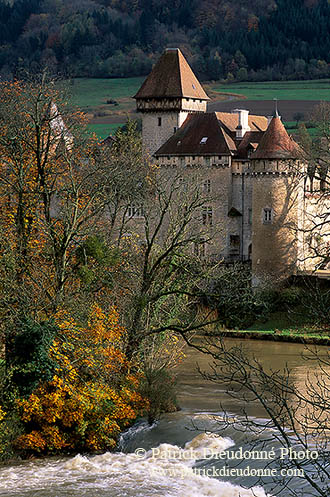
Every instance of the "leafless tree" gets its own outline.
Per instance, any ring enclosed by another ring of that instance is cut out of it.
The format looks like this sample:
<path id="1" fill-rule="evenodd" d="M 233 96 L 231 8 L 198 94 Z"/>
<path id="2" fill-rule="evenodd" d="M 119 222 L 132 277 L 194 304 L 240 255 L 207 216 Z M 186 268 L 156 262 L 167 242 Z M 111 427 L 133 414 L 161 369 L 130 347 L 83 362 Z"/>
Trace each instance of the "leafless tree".
<path id="1" fill-rule="evenodd" d="M 261 469 L 275 469 L 270 478 L 265 478 L 265 472 L 258 476 L 258 483 L 266 486 L 272 495 L 289 497 L 328 496 L 330 491 L 330 461 L 329 457 L 330 439 L 330 355 L 328 349 L 307 348 L 304 355 L 310 366 L 310 370 L 305 381 L 298 383 L 292 370 L 287 367 L 281 370 L 273 370 L 264 365 L 242 345 L 233 344 L 230 340 L 221 338 L 204 339 L 202 345 L 195 340 L 187 338 L 187 342 L 211 357 L 210 371 L 201 371 L 204 378 L 221 385 L 225 390 L 227 396 L 237 400 L 248 408 L 243 408 L 239 416 L 234 417 L 224 409 L 225 415 L 219 425 L 219 433 L 229 427 L 242 433 L 248 438 L 251 450 L 265 451 L 270 457 L 265 456 L 261 463 Z M 249 407 L 256 402 L 263 408 L 265 419 L 257 419 L 249 415 Z"/>
<path id="2" fill-rule="evenodd" d="M 214 322 L 218 319 L 211 313 L 203 316 L 199 313 L 201 297 L 206 292 L 208 283 L 219 267 L 220 260 L 213 261 L 206 257 L 206 252 L 215 236 L 219 236 L 221 229 L 213 219 L 205 217 L 205 208 L 215 199 L 202 192 L 202 176 L 199 171 L 187 178 L 183 178 L 179 170 L 169 175 L 168 171 L 156 170 L 149 175 L 149 192 L 142 203 L 129 206 L 126 212 L 125 229 L 121 230 L 120 247 L 124 256 L 125 263 L 118 275 L 118 286 L 121 292 L 120 304 L 123 308 L 128 337 L 128 357 L 138 350 L 141 343 L 147 337 L 171 331 L 179 333 L 199 329 L 208 322 Z"/>

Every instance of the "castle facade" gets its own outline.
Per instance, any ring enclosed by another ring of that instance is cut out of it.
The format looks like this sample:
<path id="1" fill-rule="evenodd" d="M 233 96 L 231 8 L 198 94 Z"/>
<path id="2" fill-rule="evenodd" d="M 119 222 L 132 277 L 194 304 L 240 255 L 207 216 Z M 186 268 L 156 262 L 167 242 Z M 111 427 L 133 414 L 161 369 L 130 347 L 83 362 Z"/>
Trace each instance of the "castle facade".
<path id="1" fill-rule="evenodd" d="M 220 226 L 212 242 L 207 243 L 202 249 L 203 256 L 222 259 L 226 261 L 252 261 L 253 282 L 257 285 L 268 280 L 282 281 L 292 274 L 313 270 L 319 261 L 312 246 L 330 244 L 321 228 L 316 234 L 311 228 L 325 211 L 316 194 L 320 185 L 306 174 L 307 166 L 303 160 L 300 148 L 288 134 L 277 111 L 271 117 L 252 115 L 245 109 L 236 109 L 230 113 L 218 112 L 207 112 L 208 97 L 179 49 L 167 49 L 156 64 L 135 96 L 137 109 L 142 114 L 142 133 L 144 150 L 150 155 L 161 170 L 176 171 L 186 177 L 198 170 L 202 176 L 204 190 L 214 195 L 214 199 L 203 211 L 200 222 Z"/>

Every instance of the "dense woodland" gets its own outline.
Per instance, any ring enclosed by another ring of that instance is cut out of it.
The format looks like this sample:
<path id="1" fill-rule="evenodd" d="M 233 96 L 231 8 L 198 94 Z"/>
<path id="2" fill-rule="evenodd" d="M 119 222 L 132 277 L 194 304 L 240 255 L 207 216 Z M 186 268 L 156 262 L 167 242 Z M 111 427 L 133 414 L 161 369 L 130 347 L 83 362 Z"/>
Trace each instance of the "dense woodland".
<path id="1" fill-rule="evenodd" d="M 330 76 L 330 6 L 328 0 L 238 0 L 231 2 L 226 0 L 0 0 L 0 75 L 5 79 L 10 79 L 22 70 L 37 71 L 46 65 L 51 71 L 74 77 L 122 77 L 146 75 L 165 46 L 179 46 L 200 78 L 206 80 L 257 80 L 322 78 Z"/>

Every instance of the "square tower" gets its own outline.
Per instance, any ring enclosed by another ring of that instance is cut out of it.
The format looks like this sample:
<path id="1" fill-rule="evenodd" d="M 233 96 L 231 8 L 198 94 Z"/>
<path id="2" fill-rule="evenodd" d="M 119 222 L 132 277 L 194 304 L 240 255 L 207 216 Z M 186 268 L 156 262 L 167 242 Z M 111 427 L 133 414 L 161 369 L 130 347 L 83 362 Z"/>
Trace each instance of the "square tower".
<path id="1" fill-rule="evenodd" d="M 134 97 L 136 99 L 137 111 L 142 113 L 142 138 L 145 151 L 152 155 L 155 151 L 169 139 L 183 123 L 189 113 L 195 113 L 206 112 L 208 97 L 181 52 L 178 48 L 168 48 L 160 58 Z"/>

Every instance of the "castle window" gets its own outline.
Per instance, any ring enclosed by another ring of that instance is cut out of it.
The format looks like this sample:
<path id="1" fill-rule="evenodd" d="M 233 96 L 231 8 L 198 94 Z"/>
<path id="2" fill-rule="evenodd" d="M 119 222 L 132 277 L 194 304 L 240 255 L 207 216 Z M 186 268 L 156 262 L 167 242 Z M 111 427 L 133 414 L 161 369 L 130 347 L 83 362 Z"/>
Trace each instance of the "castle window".
<path id="1" fill-rule="evenodd" d="M 205 247 L 205 241 L 202 237 L 199 242 L 194 242 L 194 255 L 198 257 L 205 257 L 206 252 Z"/>
<path id="2" fill-rule="evenodd" d="M 329 184 L 326 178 L 321 178 L 320 181 L 320 190 L 321 192 L 328 191 L 329 189 Z"/>
<path id="3" fill-rule="evenodd" d="M 229 247 L 230 255 L 235 256 L 236 256 L 239 254 L 240 250 L 240 236 L 235 234 L 236 235 L 230 235 L 229 240 Z"/>
<path id="4" fill-rule="evenodd" d="M 239 235 L 230 235 L 230 247 L 234 249 L 235 249 L 239 248 L 240 244 L 240 239 Z"/>
<path id="5" fill-rule="evenodd" d="M 271 224 L 272 222 L 272 209 L 268 208 L 264 208 L 263 211 L 263 224 Z"/>
<path id="6" fill-rule="evenodd" d="M 174 133 L 176 133 L 177 129 L 177 127 L 174 127 Z"/>
<path id="7" fill-rule="evenodd" d="M 142 204 L 138 206 L 132 204 L 128 206 L 126 214 L 129 217 L 135 217 L 133 218 L 143 217 L 144 215 L 144 209 Z"/>
<path id="8" fill-rule="evenodd" d="M 251 226 L 252 224 L 252 208 L 249 208 L 248 211 L 248 222 Z"/>
<path id="9" fill-rule="evenodd" d="M 210 179 L 208 179 L 204 181 L 203 186 L 203 191 L 206 193 L 210 193 L 211 191 L 211 183 Z"/>
<path id="10" fill-rule="evenodd" d="M 160 117 L 158 117 L 158 126 L 161 126 L 162 124 L 162 118 Z"/>
<path id="11" fill-rule="evenodd" d="M 213 222 L 213 211 L 212 207 L 203 207 L 202 212 L 202 221 L 203 225 L 208 225 L 212 226 Z"/>

